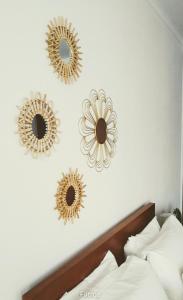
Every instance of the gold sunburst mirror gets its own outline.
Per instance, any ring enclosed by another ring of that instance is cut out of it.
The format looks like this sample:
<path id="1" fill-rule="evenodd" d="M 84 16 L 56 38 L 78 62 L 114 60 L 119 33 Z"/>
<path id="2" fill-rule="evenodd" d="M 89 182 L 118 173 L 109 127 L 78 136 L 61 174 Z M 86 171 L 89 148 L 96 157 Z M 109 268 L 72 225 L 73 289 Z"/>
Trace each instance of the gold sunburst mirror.
<path id="1" fill-rule="evenodd" d="M 79 39 L 78 38 L 74 28 L 72 28 L 72 24 L 62 17 L 58 17 L 53 19 L 48 26 L 47 38 L 46 42 L 48 47 L 47 46 L 48 55 L 50 62 L 53 67 L 55 72 L 57 73 L 59 78 L 66 84 L 70 83 L 74 81 L 78 78 L 81 71 L 81 55 L 80 46 L 78 46 Z"/>
<path id="2" fill-rule="evenodd" d="M 20 141 L 23 146 L 27 149 L 27 152 L 31 152 L 33 157 L 37 157 L 39 155 L 44 153 L 49 155 L 52 148 L 53 148 L 54 144 L 59 142 L 58 133 L 58 129 L 59 121 L 56 117 L 53 111 L 52 104 L 47 98 L 46 94 L 42 96 L 40 93 L 37 93 L 30 98 L 31 99 L 26 99 L 24 104 L 18 109 L 20 110 L 18 118 L 18 132 L 20 137 Z"/>
<path id="3" fill-rule="evenodd" d="M 58 210 L 59 214 L 59 219 L 61 218 L 63 219 L 65 224 L 69 221 L 73 222 L 75 218 L 79 218 L 80 209 L 84 207 L 83 204 L 83 197 L 85 197 L 85 190 L 84 190 L 86 185 L 84 185 L 82 180 L 83 176 L 79 174 L 77 168 L 75 171 L 69 170 L 68 174 L 63 174 L 62 179 L 58 182 L 58 186 L 56 196 L 55 194 L 56 200 L 56 205 L 55 209 Z"/>
<path id="4" fill-rule="evenodd" d="M 111 159 L 115 152 L 117 138 L 116 115 L 115 111 L 113 109 L 112 100 L 108 97 L 106 97 L 105 92 L 102 90 L 97 91 L 93 89 L 90 93 L 89 99 L 83 100 L 83 115 L 80 120 L 79 123 L 80 132 L 82 136 L 81 145 L 81 150 L 83 154 L 88 156 L 88 163 L 89 167 L 95 167 L 97 171 L 102 171 L 105 166 L 105 168 L 109 167 Z"/>

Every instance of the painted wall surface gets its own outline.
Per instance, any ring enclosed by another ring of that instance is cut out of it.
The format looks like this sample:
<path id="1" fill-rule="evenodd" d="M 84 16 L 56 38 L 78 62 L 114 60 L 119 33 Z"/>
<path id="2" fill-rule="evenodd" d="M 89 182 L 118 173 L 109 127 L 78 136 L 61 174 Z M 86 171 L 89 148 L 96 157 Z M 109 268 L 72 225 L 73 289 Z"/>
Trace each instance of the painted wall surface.
<path id="1" fill-rule="evenodd" d="M 181 48 L 178 42 L 147 1 L 143 0 L 113 1 L 99 0 L 60 0 L 48 1 L 0 0 L 0 27 L 1 45 L 0 49 L 1 97 L 0 121 L 1 135 L 1 150 L 0 161 L 1 177 L 0 200 L 1 204 L 0 215 L 0 300 L 20 300 L 23 293 L 60 264 L 103 232 L 143 204 L 149 201 L 155 201 L 157 205 L 157 213 L 180 205 L 181 110 L 182 58 Z M 82 112 L 81 104 L 83 99 L 87 98 L 92 88 L 98 89 L 103 88 L 113 101 L 114 109 L 117 113 L 119 138 L 117 145 L 117 151 L 109 169 L 99 173 L 87 167 L 86 158 L 81 154 L 80 147 L 81 137 L 78 130 L 78 121 Z M 16 127 L 17 105 L 21 105 L 24 98 L 29 97 L 32 90 L 47 93 L 49 99 L 53 100 L 55 109 L 61 120 L 61 140 L 50 157 L 45 157 L 35 160 L 29 155 L 24 155 L 24 149 L 19 145 Z M 47 23 L 58 14 L 69 18 L 78 31 L 83 53 L 83 70 L 79 80 L 72 85 L 66 86 L 58 80 L 49 65 L 46 52 L 45 35 Z M 64 226 L 62 220 L 58 222 L 54 196 L 61 173 L 66 172 L 70 167 L 79 169 L 87 185 L 86 192 L 85 207 L 81 212 L 80 219 L 73 224 Z"/>

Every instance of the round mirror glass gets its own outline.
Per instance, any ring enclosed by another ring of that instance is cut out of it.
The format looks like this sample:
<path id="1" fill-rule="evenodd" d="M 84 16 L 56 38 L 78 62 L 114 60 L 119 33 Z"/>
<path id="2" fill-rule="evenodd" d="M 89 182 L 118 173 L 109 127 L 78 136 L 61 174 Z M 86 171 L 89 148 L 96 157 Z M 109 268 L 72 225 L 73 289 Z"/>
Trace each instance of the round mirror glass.
<path id="1" fill-rule="evenodd" d="M 44 118 L 40 114 L 36 114 L 33 119 L 32 122 L 32 130 L 34 134 L 38 139 L 42 139 L 46 133 L 46 122 Z"/>
<path id="2" fill-rule="evenodd" d="M 66 39 L 61 39 L 59 49 L 59 53 L 62 60 L 65 64 L 68 64 L 70 62 L 71 54 L 71 50 L 68 43 Z"/>
<path id="3" fill-rule="evenodd" d="M 107 133 L 106 129 L 107 129 L 106 121 L 102 118 L 100 118 L 97 123 L 96 128 L 96 136 L 98 143 L 103 144 L 105 143 L 107 137 Z"/>
<path id="4" fill-rule="evenodd" d="M 66 201 L 69 207 L 70 206 L 73 204 L 73 203 L 75 199 L 75 190 L 73 186 L 71 185 L 67 190 L 66 197 Z"/>

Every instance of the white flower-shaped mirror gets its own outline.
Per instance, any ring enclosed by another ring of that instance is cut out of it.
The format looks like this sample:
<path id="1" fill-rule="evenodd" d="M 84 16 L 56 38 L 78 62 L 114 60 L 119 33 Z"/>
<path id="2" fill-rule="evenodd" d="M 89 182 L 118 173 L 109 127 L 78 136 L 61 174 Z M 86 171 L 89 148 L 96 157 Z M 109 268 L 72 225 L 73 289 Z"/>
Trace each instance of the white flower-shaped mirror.
<path id="1" fill-rule="evenodd" d="M 115 152 L 117 137 L 116 118 L 116 114 L 113 110 L 112 100 L 108 96 L 107 99 L 105 93 L 102 89 L 97 92 L 96 90 L 92 90 L 89 99 L 83 100 L 83 115 L 80 120 L 79 124 L 80 130 L 82 137 L 81 146 L 81 150 L 83 154 L 88 156 L 88 165 L 91 167 L 95 167 L 97 171 L 102 171 L 104 167 L 107 168 L 110 164 L 111 159 Z"/>

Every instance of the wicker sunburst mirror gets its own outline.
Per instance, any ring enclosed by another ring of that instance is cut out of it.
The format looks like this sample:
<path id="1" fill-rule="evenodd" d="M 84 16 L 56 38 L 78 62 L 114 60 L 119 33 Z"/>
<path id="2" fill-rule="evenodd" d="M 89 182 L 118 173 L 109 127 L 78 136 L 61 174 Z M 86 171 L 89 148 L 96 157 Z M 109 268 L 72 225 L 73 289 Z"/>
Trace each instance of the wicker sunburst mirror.
<path id="1" fill-rule="evenodd" d="M 55 72 L 57 73 L 59 78 L 64 81 L 65 84 L 71 83 L 78 78 L 81 71 L 81 66 L 82 68 L 81 62 L 80 64 L 81 59 L 80 55 L 82 54 L 78 45 L 79 40 L 77 37 L 78 34 L 76 33 L 74 28 L 72 28 L 72 24 L 67 22 L 67 20 L 62 17 L 58 17 L 53 19 L 48 26 L 47 39 L 46 41 L 48 46 L 47 49 L 50 62 L 53 67 Z"/>
<path id="2" fill-rule="evenodd" d="M 20 112 L 18 118 L 18 132 L 20 137 L 20 141 L 23 146 L 27 149 L 27 152 L 31 152 L 33 157 L 37 157 L 39 155 L 44 153 L 48 155 L 53 147 L 53 145 L 59 141 L 58 134 L 58 130 L 59 120 L 56 118 L 52 108 L 52 103 L 47 100 L 47 96 L 45 95 L 42 96 L 39 92 L 30 98 L 26 100 L 23 106 L 19 108 Z"/>
<path id="3" fill-rule="evenodd" d="M 75 218 L 79 218 L 80 209 L 83 207 L 83 197 L 85 197 L 85 190 L 84 192 L 85 186 L 82 180 L 83 176 L 79 174 L 77 168 L 75 171 L 69 170 L 69 174 L 63 174 L 63 175 L 62 179 L 58 182 L 58 186 L 56 196 L 55 194 L 56 200 L 56 205 L 55 209 L 57 209 L 59 213 L 59 219 L 61 218 L 63 219 L 65 224 L 69 221 L 73 222 Z"/>
<path id="4" fill-rule="evenodd" d="M 102 171 L 104 167 L 108 167 L 112 158 L 114 154 L 116 145 L 117 137 L 116 118 L 116 114 L 113 110 L 112 100 L 108 97 L 106 97 L 105 92 L 102 90 L 97 91 L 92 89 L 89 99 L 84 100 L 83 105 L 83 115 L 80 120 L 79 124 L 80 130 L 82 136 L 81 145 L 81 150 L 83 154 L 88 156 L 88 165 L 91 167 L 95 167 L 97 171 Z"/>

